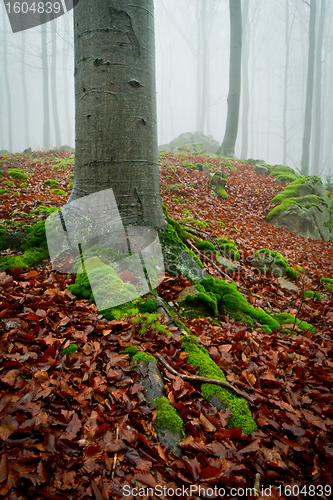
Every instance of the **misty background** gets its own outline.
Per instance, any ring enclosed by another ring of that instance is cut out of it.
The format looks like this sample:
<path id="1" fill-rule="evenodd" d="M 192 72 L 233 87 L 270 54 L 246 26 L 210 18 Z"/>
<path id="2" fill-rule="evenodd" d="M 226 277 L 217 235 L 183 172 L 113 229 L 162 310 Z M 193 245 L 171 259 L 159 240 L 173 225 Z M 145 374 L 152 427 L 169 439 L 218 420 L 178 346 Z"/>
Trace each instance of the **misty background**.
<path id="1" fill-rule="evenodd" d="M 248 146 L 245 158 L 263 159 L 270 164 L 285 164 L 297 169 L 301 168 L 307 76 L 310 8 L 305 0 L 243 0 L 243 55 L 242 65 L 243 76 L 238 134 L 236 146 L 236 157 L 242 158 L 242 136 L 248 132 Z M 199 131 L 222 143 L 226 124 L 229 69 L 229 0 L 155 0 L 156 70 L 158 133 L 159 144 L 166 144 L 182 133 Z M 12 33 L 3 2 L 0 6 L 0 149 L 18 153 L 31 146 L 32 150 L 46 150 L 63 145 L 74 146 L 74 80 L 73 15 L 72 11 L 44 25 L 18 33 Z M 330 173 L 333 153 L 333 95 L 331 90 L 333 81 L 332 51 L 333 47 L 333 2 L 327 1 L 324 22 L 320 25 L 320 11 L 324 2 L 317 0 L 314 92 L 310 159 L 310 174 L 316 169 L 323 179 Z M 320 155 L 314 158 L 313 144 L 315 133 L 319 128 L 321 132 Z M 248 94 L 249 111 L 248 126 L 242 126 L 243 111 Z M 46 138 L 43 129 L 49 122 L 49 134 Z M 244 76 L 247 81 L 248 93 L 244 92 Z M 317 75 L 321 69 L 321 82 L 319 86 Z M 321 113 L 315 113 L 319 102 Z"/>

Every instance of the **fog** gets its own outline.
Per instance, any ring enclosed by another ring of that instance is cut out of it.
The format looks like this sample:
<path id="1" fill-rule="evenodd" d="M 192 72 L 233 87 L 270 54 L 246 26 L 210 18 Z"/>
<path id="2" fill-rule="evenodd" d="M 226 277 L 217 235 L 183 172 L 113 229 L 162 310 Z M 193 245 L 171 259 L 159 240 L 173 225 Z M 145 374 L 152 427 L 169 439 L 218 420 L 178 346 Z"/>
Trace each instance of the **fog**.
<path id="1" fill-rule="evenodd" d="M 155 0 L 156 68 L 156 79 L 159 145 L 167 143 L 182 133 L 199 131 L 212 136 L 220 143 L 224 136 L 226 122 L 229 79 L 229 2 L 225 0 Z M 301 165 L 307 79 L 310 6 L 301 0 L 243 0 L 248 2 L 249 9 L 246 27 L 243 18 L 243 59 L 248 61 L 249 110 L 247 158 L 262 159 L 271 164 L 283 163 L 283 113 L 286 91 L 287 101 L 285 129 L 287 140 L 285 164 L 300 170 Z M 29 147 L 35 150 L 43 150 L 43 122 L 44 118 L 41 37 L 41 26 L 17 33 L 12 33 L 3 2 L 0 7 L 0 89 L 0 149 L 18 153 Z M 50 148 L 66 144 L 74 147 L 74 100 L 72 11 L 42 26 L 46 27 L 49 78 Z M 319 127 L 313 111 L 310 150 L 310 173 L 316 163 L 322 177 L 328 176 L 332 161 L 332 132 L 333 98 L 331 90 L 333 77 L 332 54 L 333 42 L 332 3 L 327 1 L 321 59 L 322 79 L 321 86 L 321 137 L 320 158 L 313 158 L 315 129 Z M 244 94 L 242 87 L 236 156 L 240 158 L 241 153 Z M 56 144 L 56 126 L 52 97 L 56 94 L 62 144 Z M 317 0 L 316 37 L 318 43 L 321 1 Z M 51 67 L 56 50 L 56 76 L 51 87 Z M 316 84 L 313 105 L 314 112 L 319 92 Z M 202 17 L 202 1 L 206 2 L 205 24 Z M 289 48 L 288 72 L 286 70 L 287 39 Z M 52 32 L 56 33 L 56 48 L 52 42 Z M 287 6 L 289 32 L 286 40 Z"/>

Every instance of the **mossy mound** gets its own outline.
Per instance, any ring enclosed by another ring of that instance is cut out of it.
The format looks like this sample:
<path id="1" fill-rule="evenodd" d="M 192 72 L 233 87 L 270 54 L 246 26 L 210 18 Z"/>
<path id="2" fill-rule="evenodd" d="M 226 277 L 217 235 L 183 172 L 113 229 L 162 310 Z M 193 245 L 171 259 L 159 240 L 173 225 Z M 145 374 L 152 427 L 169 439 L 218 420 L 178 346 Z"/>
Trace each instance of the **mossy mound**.
<path id="1" fill-rule="evenodd" d="M 286 173 L 295 174 L 296 176 L 294 169 L 288 166 L 283 165 L 279 164 L 275 165 L 274 165 L 272 173 L 269 175 L 277 175 L 275 174 L 279 172 Z"/>
<path id="2" fill-rule="evenodd" d="M 224 254 L 233 259 L 237 261 L 241 260 L 240 259 L 240 255 L 238 250 L 234 241 L 226 239 L 227 238 L 218 238 L 215 240 L 219 243 L 219 247 Z"/>
<path id="3" fill-rule="evenodd" d="M 129 354 L 132 360 L 139 362 L 137 363 L 144 362 L 142 363 L 147 363 L 151 360 L 152 360 L 156 363 L 157 363 L 156 358 L 153 356 L 143 351 L 140 351 L 136 346 L 132 345 L 124 349 L 124 350 L 120 351 L 120 354 Z"/>
<path id="4" fill-rule="evenodd" d="M 259 250 L 255 253 L 254 258 L 251 264 L 254 267 L 265 273 L 268 273 L 279 276 L 287 276 L 294 281 L 298 281 L 298 274 L 297 270 L 290 267 L 287 260 L 279 253 L 266 248 Z"/>
<path id="5" fill-rule="evenodd" d="M 48 250 L 44 248 L 33 247 L 28 249 L 21 255 L 9 255 L 4 257 L 0 259 L 0 267 L 3 269 L 9 269 L 20 268 L 24 271 L 29 267 L 36 265 L 42 261 L 49 258 Z"/>
<path id="6" fill-rule="evenodd" d="M 320 300 L 321 298 L 321 293 L 316 291 L 310 290 L 304 292 L 304 297 L 307 298 L 315 298 L 316 300 Z"/>
<path id="7" fill-rule="evenodd" d="M 18 169 L 14 168 L 16 169 L 11 169 L 8 171 L 8 175 L 14 179 L 20 179 L 24 180 L 28 179 L 28 175 L 22 170 Z"/>
<path id="8" fill-rule="evenodd" d="M 310 324 L 300 320 L 296 318 L 292 314 L 286 313 L 274 313 L 274 318 L 278 321 L 280 325 L 285 324 L 295 324 L 295 321 L 299 329 L 303 331 L 308 331 L 312 333 L 315 333 L 316 331 L 313 325 Z"/>
<path id="9" fill-rule="evenodd" d="M 29 184 L 25 182 L 23 182 L 20 184 L 20 188 L 25 188 L 29 186 Z"/>
<path id="10" fill-rule="evenodd" d="M 0 225 L 0 251 L 5 250 L 6 248 L 6 230 L 4 226 Z"/>
<path id="11" fill-rule="evenodd" d="M 202 384 L 201 389 L 202 395 L 208 400 L 215 395 L 220 399 L 222 403 L 232 411 L 233 415 L 229 422 L 228 427 L 241 427 L 244 433 L 250 434 L 257 429 L 257 425 L 253 419 L 246 401 L 227 389 L 213 384 Z M 214 362 L 211 358 L 208 352 L 198 341 L 194 336 L 190 335 L 182 338 L 182 349 L 190 354 L 188 355 L 187 362 L 194 367 L 199 367 L 199 374 L 208 378 L 212 378 L 220 380 L 227 381 L 223 372 Z"/>
<path id="12" fill-rule="evenodd" d="M 325 192 L 321 179 L 315 176 L 299 176 L 292 182 L 280 193 L 272 199 L 272 203 L 280 204 L 266 215 L 266 220 L 277 227 L 286 229 L 291 232 L 298 235 L 319 240 L 322 239 L 328 241 L 333 239 L 333 205 L 331 196 Z"/>
<path id="13" fill-rule="evenodd" d="M 47 245 L 46 235 L 45 228 L 45 221 L 39 221 L 27 230 L 27 237 L 22 240 L 21 249 L 25 250 L 29 248 L 36 247 L 48 248 Z"/>
<path id="14" fill-rule="evenodd" d="M 50 186 L 57 187 L 59 186 L 59 182 L 53 179 L 48 179 L 43 182 L 44 187 L 45 186 Z"/>
<path id="15" fill-rule="evenodd" d="M 214 174 L 210 181 L 210 184 L 212 188 L 217 195 L 223 199 L 228 199 L 228 195 L 225 189 L 226 184 L 227 182 L 227 178 L 225 174 L 218 170 L 214 173 Z"/>
<path id="16" fill-rule="evenodd" d="M 201 282 L 195 286 L 199 292 L 195 295 L 187 295 L 184 301 L 184 314 L 189 317 L 214 316 L 226 314 L 230 314 L 237 319 L 248 322 L 248 316 L 256 320 L 267 327 L 272 331 L 278 329 L 280 325 L 276 320 L 262 310 L 254 308 L 249 304 L 243 296 L 237 289 L 237 285 L 220 279 L 215 279 L 211 277 L 199 281 Z"/>
<path id="17" fill-rule="evenodd" d="M 55 194 L 62 196 L 66 195 L 66 192 L 64 190 L 58 189 L 52 189 L 51 188 L 50 193 Z"/>
<path id="18" fill-rule="evenodd" d="M 7 185 L 15 185 L 15 181 L 4 180 L 3 179 L 2 184 Z"/>

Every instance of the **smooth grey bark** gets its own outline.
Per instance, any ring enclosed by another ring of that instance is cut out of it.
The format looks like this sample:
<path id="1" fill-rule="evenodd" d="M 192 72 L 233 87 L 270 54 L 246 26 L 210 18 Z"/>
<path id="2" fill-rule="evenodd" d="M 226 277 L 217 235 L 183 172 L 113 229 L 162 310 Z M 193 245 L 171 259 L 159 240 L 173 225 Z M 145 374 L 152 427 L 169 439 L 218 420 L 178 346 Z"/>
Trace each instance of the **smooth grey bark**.
<path id="1" fill-rule="evenodd" d="M 69 201 L 95 192 L 112 188 L 122 220 L 124 225 L 148 225 L 158 229 L 167 227 L 161 203 L 159 181 L 156 114 L 154 23 L 153 0 L 123 0 L 120 5 L 119 0 L 81 0 L 74 9 L 75 87 L 76 130 L 74 185 Z"/>
<path id="2" fill-rule="evenodd" d="M 224 138 L 220 147 L 216 153 L 228 157 L 234 157 L 238 129 L 241 85 L 241 63 L 242 41 L 242 27 L 241 0 L 229 0 L 230 28 L 230 51 L 229 74 L 229 80 L 228 107 L 226 127 Z"/>
<path id="3" fill-rule="evenodd" d="M 4 76 L 6 93 L 7 101 L 7 126 L 8 134 L 7 138 L 8 142 L 8 148 L 9 152 L 12 152 L 12 116 L 11 95 L 9 81 L 8 69 L 7 52 L 7 45 L 6 22 L 6 17 L 3 13 L 3 72 Z"/>
<path id="4" fill-rule="evenodd" d="M 198 30 L 197 59 L 197 124 L 196 131 L 204 133 L 205 129 L 208 101 L 209 103 L 209 79 L 208 81 L 209 72 L 208 67 L 209 63 L 208 24 L 207 0 L 197 0 L 196 12 L 197 16 Z"/>
<path id="5" fill-rule="evenodd" d="M 66 144 L 72 146 L 73 144 L 72 135 L 72 131 L 70 115 L 69 104 L 69 92 L 68 77 L 67 70 L 68 62 L 69 42 L 65 39 L 64 43 L 63 54 L 63 69 L 64 91 L 65 118 L 66 126 Z M 68 17 L 67 15 L 63 16 L 64 23 L 64 27 L 65 35 L 69 32 L 69 28 Z"/>
<path id="6" fill-rule="evenodd" d="M 314 138 L 313 173 L 313 175 L 320 175 L 321 159 L 321 141 L 322 119 L 322 56 L 323 40 L 325 25 L 326 0 L 321 0 L 320 11 L 320 16 L 318 30 L 318 34 L 316 52 L 316 77 L 315 86 L 316 92 L 315 107 L 314 111 L 315 115 Z"/>
<path id="7" fill-rule="evenodd" d="M 30 146 L 29 129 L 29 103 L 27 87 L 26 78 L 26 74 L 25 51 L 26 51 L 25 44 L 25 31 L 21 31 L 21 78 L 23 97 L 24 126 L 25 149 Z"/>
<path id="8" fill-rule="evenodd" d="M 286 0 L 286 16 L 285 37 L 286 51 L 285 56 L 284 79 L 284 92 L 283 115 L 283 165 L 286 165 L 287 159 L 287 147 L 288 143 L 287 130 L 287 122 L 288 100 L 288 84 L 289 68 L 290 46 L 289 18 L 289 0 Z"/>
<path id="9" fill-rule="evenodd" d="M 54 146 L 57 148 L 61 146 L 61 137 L 59 119 L 58 109 L 57 92 L 57 71 L 56 67 L 57 61 L 57 54 L 56 31 L 57 21 L 58 20 L 54 19 L 52 24 L 51 35 L 51 42 L 52 52 L 50 73 L 51 79 L 51 97 L 53 117 L 54 128 L 55 136 L 55 142 Z"/>
<path id="10" fill-rule="evenodd" d="M 49 104 L 49 86 L 48 81 L 49 77 L 48 72 L 47 47 L 47 41 L 46 24 L 41 24 L 41 51 L 42 65 L 43 87 L 43 150 L 47 152 L 50 148 L 50 127 Z"/>
<path id="11" fill-rule="evenodd" d="M 312 111 L 313 95 L 314 73 L 315 45 L 315 35 L 316 13 L 316 0 L 310 0 L 309 38 L 308 60 L 307 81 L 306 100 L 305 111 L 304 128 L 302 152 L 301 169 L 303 175 L 308 175 L 310 164 L 310 146 L 312 122 Z"/>
<path id="12" fill-rule="evenodd" d="M 243 0 L 242 23 L 243 33 L 242 56 L 242 131 L 241 154 L 242 159 L 248 158 L 248 146 L 249 124 L 249 111 L 250 107 L 249 84 L 249 49 L 250 37 L 249 14 L 249 8 L 250 0 Z"/>

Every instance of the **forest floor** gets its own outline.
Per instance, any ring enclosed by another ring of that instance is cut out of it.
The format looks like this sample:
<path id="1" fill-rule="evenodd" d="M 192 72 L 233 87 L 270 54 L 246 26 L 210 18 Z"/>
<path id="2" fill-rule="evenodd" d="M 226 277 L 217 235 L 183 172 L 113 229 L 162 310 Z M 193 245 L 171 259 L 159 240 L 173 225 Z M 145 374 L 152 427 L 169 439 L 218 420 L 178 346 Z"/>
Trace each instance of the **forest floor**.
<path id="1" fill-rule="evenodd" d="M 75 281 L 75 276 L 54 272 L 48 260 L 34 269 L 0 271 L 0 498 L 12 500 L 157 498 L 161 499 L 252 498 L 254 484 L 259 490 L 259 498 L 285 499 L 290 497 L 324 499 L 333 497 L 333 292 L 325 289 L 319 277 L 333 277 L 333 242 L 318 241 L 296 236 L 265 221 L 265 215 L 274 207 L 269 201 L 286 185 L 276 183 L 273 177 L 256 176 L 251 165 L 230 161 L 235 170 L 228 168 L 221 159 L 199 156 L 168 155 L 160 157 L 161 194 L 170 217 L 205 231 L 214 238 L 223 237 L 234 240 L 241 256 L 236 273 L 230 275 L 230 280 L 252 293 L 246 296 L 251 305 L 276 312 L 288 312 L 313 325 L 317 333 L 302 332 L 296 327 L 292 336 L 277 330 L 269 334 L 223 315 L 213 325 L 210 318 L 180 319 L 205 347 L 230 382 L 252 397 L 254 405 L 249 408 L 259 428 L 249 436 L 239 428 L 228 428 L 230 411 L 219 411 L 202 397 L 198 387 L 168 373 L 162 367 L 166 394 L 183 419 L 186 437 L 181 444 L 182 456 L 177 457 L 158 442 L 154 428 L 156 412 L 138 396 L 144 392 L 139 375 L 132 370 L 130 357 L 120 352 L 128 345 L 135 344 L 148 353 L 160 352 L 178 372 L 196 374 L 181 350 L 181 331 L 170 327 L 171 337 L 151 329 L 142 337 L 131 320 L 107 321 L 89 301 L 76 299 L 66 288 Z M 12 192 L 1 195 L 0 223 L 10 230 L 20 231 L 47 216 L 42 207 L 59 206 L 66 202 L 74 169 L 68 154 L 38 154 L 34 159 L 19 154 L 0 158 L 1 181 L 14 181 L 8 174 L 10 168 L 24 169 L 29 179 L 2 186 Z M 262 248 L 279 251 L 295 269 L 298 264 L 304 270 L 297 283 L 298 291 L 283 288 L 276 277 L 261 274 L 250 265 L 254 252 Z M 227 174 L 228 201 L 212 197 L 208 174 L 182 167 L 184 159 L 195 164 L 209 162 Z M 160 296 L 175 306 L 178 294 L 190 283 L 167 274 L 159 289 Z M 60 352 L 73 339 L 79 347 L 78 352 L 61 357 Z M 52 188 L 43 184 L 48 178 L 57 181 L 65 194 L 49 193 Z M 205 271 L 215 278 L 223 277 L 212 263 L 205 262 Z M 304 298 L 304 290 L 319 291 L 323 298 Z M 7 249 L 0 256 L 18 253 Z M 205 227 L 197 226 L 194 221 L 206 222 Z M 183 184 L 173 190 L 166 185 Z"/>

